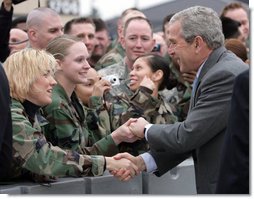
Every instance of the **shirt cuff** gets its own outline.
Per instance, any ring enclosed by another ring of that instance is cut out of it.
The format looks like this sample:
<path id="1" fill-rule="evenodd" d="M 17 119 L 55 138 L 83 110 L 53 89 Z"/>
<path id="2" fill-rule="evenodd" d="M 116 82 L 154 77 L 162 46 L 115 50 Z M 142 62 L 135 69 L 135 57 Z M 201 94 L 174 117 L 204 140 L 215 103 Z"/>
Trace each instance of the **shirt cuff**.
<path id="1" fill-rule="evenodd" d="M 146 166 L 146 172 L 148 173 L 152 173 L 156 171 L 157 169 L 157 165 L 154 159 L 150 153 L 142 153 L 144 154 L 140 154 L 140 155 L 144 161 Z"/>
<path id="2" fill-rule="evenodd" d="M 145 138 L 148 142 L 147 136 L 147 133 L 149 129 L 153 124 L 149 124 L 145 125 Z"/>

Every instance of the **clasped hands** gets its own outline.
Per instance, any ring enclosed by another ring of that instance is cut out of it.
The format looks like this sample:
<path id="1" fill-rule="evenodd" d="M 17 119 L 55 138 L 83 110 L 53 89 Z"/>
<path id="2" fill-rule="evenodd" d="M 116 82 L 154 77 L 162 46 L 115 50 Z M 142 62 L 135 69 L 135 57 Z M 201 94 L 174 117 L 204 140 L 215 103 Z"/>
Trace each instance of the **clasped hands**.
<path id="1" fill-rule="evenodd" d="M 141 156 L 132 156 L 131 154 L 127 153 L 120 153 L 112 157 L 114 159 L 110 159 L 116 164 L 111 164 L 114 166 L 107 168 L 110 172 L 113 175 L 117 178 L 122 181 L 127 181 L 131 179 L 133 177 L 137 175 L 141 172 L 146 170 L 146 167 L 144 162 Z M 146 124 L 149 124 L 145 119 L 140 117 L 141 118 L 132 118 L 128 120 L 125 124 L 118 128 L 118 130 L 123 130 L 129 133 L 133 134 L 135 140 L 139 140 L 144 138 L 144 129 Z"/>

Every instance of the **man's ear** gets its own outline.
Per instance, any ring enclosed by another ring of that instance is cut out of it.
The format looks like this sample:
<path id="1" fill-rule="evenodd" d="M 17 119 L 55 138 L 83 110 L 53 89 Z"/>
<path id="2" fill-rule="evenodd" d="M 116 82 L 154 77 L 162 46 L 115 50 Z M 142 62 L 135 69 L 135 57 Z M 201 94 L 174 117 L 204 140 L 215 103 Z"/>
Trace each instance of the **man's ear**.
<path id="1" fill-rule="evenodd" d="M 194 40 L 194 43 L 196 51 L 196 52 L 200 53 L 198 52 L 200 51 L 202 46 L 204 42 L 202 37 L 200 36 L 196 36 Z"/>
<path id="2" fill-rule="evenodd" d="M 37 41 L 38 40 L 37 37 L 37 33 L 35 29 L 32 28 L 27 31 L 27 32 L 29 39 L 29 40 L 33 41 Z"/>

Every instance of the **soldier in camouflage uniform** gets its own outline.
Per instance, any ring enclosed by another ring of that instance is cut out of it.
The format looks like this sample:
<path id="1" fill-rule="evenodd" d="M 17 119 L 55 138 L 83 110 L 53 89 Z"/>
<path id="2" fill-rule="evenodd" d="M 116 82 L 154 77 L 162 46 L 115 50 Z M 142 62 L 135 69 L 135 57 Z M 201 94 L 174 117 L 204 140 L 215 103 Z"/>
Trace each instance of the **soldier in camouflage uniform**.
<path id="1" fill-rule="evenodd" d="M 47 47 L 47 51 L 51 53 L 58 60 L 59 70 L 56 71 L 55 76 L 58 83 L 54 88 L 53 91 L 52 103 L 44 107 L 44 114 L 49 123 L 45 128 L 46 138 L 55 145 L 60 146 L 61 148 L 74 150 L 82 154 L 93 154 L 91 155 L 99 154 L 111 156 L 117 153 L 118 151 L 117 145 L 122 141 L 131 142 L 135 141 L 139 139 L 130 132 L 125 132 L 118 129 L 111 134 L 94 143 L 95 139 L 93 133 L 88 128 L 85 118 L 85 114 L 83 108 L 78 99 L 74 90 L 77 85 L 87 81 L 87 73 L 90 67 L 86 60 L 87 56 L 87 51 L 84 44 L 72 36 L 65 35 L 54 39 Z"/>
<path id="2" fill-rule="evenodd" d="M 35 50 L 31 48 L 27 48 L 12 55 L 5 61 L 4 68 L 10 84 L 10 90 L 12 101 L 11 108 L 13 132 L 13 154 L 12 175 L 10 180 L 18 178 L 27 177 L 36 181 L 43 181 L 52 179 L 51 177 L 65 176 L 98 175 L 102 175 L 105 169 L 118 169 L 129 164 L 131 162 L 119 162 L 111 158 L 100 156 L 93 156 L 81 155 L 74 151 L 62 149 L 54 146 L 46 140 L 42 128 L 47 122 L 41 115 L 39 111 L 41 107 L 51 103 L 51 94 L 52 88 L 56 83 L 52 76 L 56 63 L 55 58 L 42 50 Z"/>
<path id="3" fill-rule="evenodd" d="M 124 60 L 125 52 L 120 42 L 117 42 L 115 46 L 108 52 L 100 58 L 98 62 L 96 63 L 94 68 L 97 70 L 99 70 L 107 67 L 108 66 L 118 63 Z"/>
<path id="4" fill-rule="evenodd" d="M 107 95 L 107 103 L 102 106 L 96 110 L 98 120 L 106 121 L 109 118 L 105 112 L 109 113 L 111 131 L 115 130 L 130 118 L 137 118 L 142 116 L 148 120 L 158 124 L 173 123 L 177 121 L 177 118 L 174 114 L 176 109 L 165 101 L 158 95 L 158 91 L 163 89 L 167 86 L 171 86 L 169 80 L 169 72 L 168 63 L 161 56 L 149 54 L 140 57 L 136 60 L 133 66 L 133 69 L 130 74 L 130 86 L 123 82 L 121 85 L 113 87 L 111 91 L 104 96 L 104 99 Z M 145 140 L 140 140 L 130 144 L 125 142 L 119 145 L 119 150 L 122 152 L 128 152 L 136 155 L 150 149 Z M 89 103 L 96 99 L 90 96 Z M 114 92 L 116 88 L 118 91 Z"/>
<path id="5" fill-rule="evenodd" d="M 132 70 L 133 64 L 136 58 L 141 55 L 151 52 L 155 44 L 153 37 L 152 27 L 150 21 L 147 19 L 143 17 L 138 16 L 128 19 L 126 22 L 124 29 L 122 41 L 122 44 L 125 50 L 126 54 L 124 60 L 119 63 L 114 64 L 100 70 L 98 72 L 100 75 L 105 76 L 110 74 L 114 74 L 115 75 L 122 81 L 123 81 L 127 80 L 129 76 L 129 72 Z"/>
<path id="6" fill-rule="evenodd" d="M 189 108 L 189 106 L 191 95 L 192 87 L 192 83 L 195 77 L 196 72 L 192 71 L 194 72 L 188 74 L 186 73 L 182 74 L 177 67 L 177 63 L 174 63 L 172 59 L 170 59 L 170 62 L 169 66 L 171 73 L 170 78 L 174 85 L 174 87 L 169 89 L 165 89 L 161 91 L 161 95 L 165 98 L 165 100 L 172 104 L 177 108 L 177 112 L 176 114 L 178 117 L 179 121 L 184 121 L 187 116 Z"/>
<path id="7" fill-rule="evenodd" d="M 103 96 L 104 92 L 107 92 L 110 88 L 111 90 L 111 84 L 106 80 L 101 78 L 97 72 L 94 68 L 90 68 L 88 71 L 87 76 L 87 80 L 84 84 L 80 84 L 76 86 L 75 91 L 80 100 L 81 104 L 83 105 L 84 111 L 86 115 L 86 120 L 88 128 L 92 133 L 91 133 L 94 144 L 95 143 L 101 139 L 111 134 L 111 130 L 109 116 L 105 107 L 104 104 Z M 101 121 L 100 118 L 104 118 Z"/>
<path id="8" fill-rule="evenodd" d="M 51 96 L 50 91 L 55 84 L 56 83 L 52 76 L 52 71 L 56 63 L 53 57 L 47 54 L 43 50 L 42 52 L 31 49 L 25 49 L 9 57 L 5 63 L 4 67 L 9 81 L 12 100 L 11 110 L 12 114 L 13 134 L 13 153 L 14 157 L 13 162 L 13 178 L 20 177 L 25 173 L 31 173 L 48 176 L 66 176 L 64 175 L 77 176 L 92 173 L 92 164 L 94 164 L 93 172 L 100 175 L 104 172 L 102 166 L 101 171 L 97 169 L 96 161 L 103 163 L 103 158 L 99 158 L 96 160 L 89 157 L 81 156 L 73 151 L 64 151 L 58 147 L 53 146 L 47 142 L 41 130 L 41 125 L 45 124 L 45 120 L 40 115 L 38 111 L 41 105 L 47 104 L 51 102 Z M 88 167 L 84 167 L 87 163 Z"/>
<path id="9" fill-rule="evenodd" d="M 130 74 L 129 92 L 123 92 L 119 95 L 114 97 L 109 111 L 111 122 L 112 130 L 118 127 L 132 117 L 132 118 L 145 117 L 149 122 L 153 122 L 157 124 L 168 124 L 176 122 L 178 120 L 175 114 L 176 110 L 175 107 L 165 101 L 158 93 L 161 90 L 170 85 L 169 76 L 169 71 L 168 64 L 161 56 L 149 54 L 141 56 L 134 62 L 133 69 Z M 131 143 L 121 143 L 118 149 L 122 152 L 128 152 L 134 155 L 137 155 L 149 149 L 148 143 L 144 139 Z"/>
<path id="10" fill-rule="evenodd" d="M 130 9 L 126 9 L 122 14 L 118 22 L 117 32 L 118 34 L 118 38 L 113 43 L 114 47 L 99 60 L 95 66 L 95 69 L 98 70 L 118 63 L 123 62 L 125 55 L 125 51 L 123 47 L 121 41 L 122 36 L 123 38 L 123 29 L 127 21 L 131 18 L 139 16 L 145 18 L 147 17 L 139 10 L 135 8 L 128 8 Z"/>

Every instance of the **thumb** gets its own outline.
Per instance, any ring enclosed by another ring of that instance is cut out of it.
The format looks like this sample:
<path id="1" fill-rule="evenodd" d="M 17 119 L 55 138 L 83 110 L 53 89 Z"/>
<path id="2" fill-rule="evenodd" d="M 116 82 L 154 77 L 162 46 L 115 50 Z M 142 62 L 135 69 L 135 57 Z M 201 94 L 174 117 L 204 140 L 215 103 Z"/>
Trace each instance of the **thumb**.
<path id="1" fill-rule="evenodd" d="M 112 157 L 116 160 L 120 160 L 120 159 L 129 157 L 129 154 L 125 152 L 126 153 L 119 153 Z"/>
<path id="2" fill-rule="evenodd" d="M 132 123 L 137 121 L 137 118 L 130 118 L 125 124 L 128 126 Z"/>

